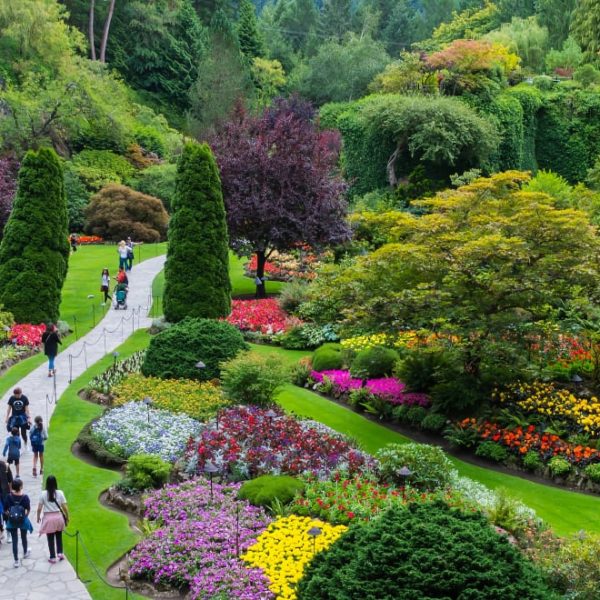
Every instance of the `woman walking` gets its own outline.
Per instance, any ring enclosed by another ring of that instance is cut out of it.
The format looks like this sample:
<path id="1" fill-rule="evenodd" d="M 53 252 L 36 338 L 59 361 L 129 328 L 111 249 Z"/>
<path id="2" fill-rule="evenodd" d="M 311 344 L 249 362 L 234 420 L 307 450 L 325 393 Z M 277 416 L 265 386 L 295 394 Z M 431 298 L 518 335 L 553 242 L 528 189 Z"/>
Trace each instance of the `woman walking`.
<path id="1" fill-rule="evenodd" d="M 10 494 L 11 484 L 13 480 L 12 473 L 10 468 L 4 460 L 0 460 L 0 503 L 1 507 L 0 516 L 0 538 L 1 540 L 4 530 L 4 506 L 6 505 L 9 494 Z"/>
<path id="2" fill-rule="evenodd" d="M 7 519 L 6 529 L 9 531 L 12 537 L 12 545 L 15 569 L 20 566 L 18 555 L 18 547 L 19 531 L 21 539 L 23 551 L 23 558 L 28 558 L 30 554 L 27 541 L 27 533 L 33 532 L 33 527 L 29 519 L 31 504 L 28 495 L 23 492 L 23 483 L 21 479 L 14 479 L 11 485 L 12 490 L 8 497 L 7 502 L 4 508 Z"/>
<path id="3" fill-rule="evenodd" d="M 112 301 L 112 298 L 109 293 L 110 281 L 110 277 L 108 268 L 104 268 L 102 272 L 101 279 L 101 286 L 100 290 L 104 293 L 104 304 L 106 304 L 109 299 Z"/>
<path id="4" fill-rule="evenodd" d="M 42 335 L 42 342 L 44 345 L 44 352 L 48 359 L 48 377 L 51 377 L 57 373 L 54 366 L 55 359 L 58 353 L 58 344 L 62 344 L 57 328 L 54 324 L 46 325 L 46 330 Z"/>
<path id="5" fill-rule="evenodd" d="M 126 269 L 128 265 L 129 250 L 124 240 L 121 240 L 118 245 L 117 251 L 119 255 L 119 269 Z"/>
<path id="6" fill-rule="evenodd" d="M 47 539 L 50 556 L 49 561 L 52 565 L 57 562 L 57 556 L 59 561 L 64 560 L 62 537 L 62 533 L 68 523 L 68 509 L 65 497 L 62 491 L 58 489 L 56 479 L 53 475 L 49 475 L 46 481 L 46 489 L 41 493 L 37 510 L 37 522 L 42 522 L 39 533 L 47 535 Z M 41 517 L 43 510 L 43 520 Z"/>

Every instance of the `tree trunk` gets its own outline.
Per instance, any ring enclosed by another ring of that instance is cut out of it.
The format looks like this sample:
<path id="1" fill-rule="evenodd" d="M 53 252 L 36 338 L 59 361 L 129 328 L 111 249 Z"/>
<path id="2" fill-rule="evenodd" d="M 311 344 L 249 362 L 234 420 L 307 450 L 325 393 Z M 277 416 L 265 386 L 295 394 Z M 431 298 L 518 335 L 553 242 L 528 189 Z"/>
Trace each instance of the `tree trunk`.
<path id="1" fill-rule="evenodd" d="M 106 50 L 111 22 L 114 10 L 115 2 L 117 0 L 110 0 L 110 3 L 107 16 L 104 25 L 101 43 L 100 52 L 100 62 L 106 62 Z"/>
<path id="2" fill-rule="evenodd" d="M 397 160 L 400 153 L 400 147 L 397 147 L 393 153 L 388 160 L 387 167 L 388 182 L 390 187 L 394 188 L 398 185 L 398 180 L 396 174 L 395 165 Z"/>
<path id="3" fill-rule="evenodd" d="M 256 277 L 255 281 L 256 285 L 256 292 L 255 296 L 257 299 L 262 298 L 266 298 L 266 290 L 264 274 L 265 270 L 266 259 L 266 255 L 264 250 L 260 250 L 256 252 L 257 260 Z M 258 283 L 260 279 L 260 284 Z"/>
<path id="4" fill-rule="evenodd" d="M 95 0 L 90 0 L 89 18 L 88 25 L 88 32 L 90 48 L 91 56 L 91 60 L 97 60 L 96 53 L 95 43 L 94 24 Z"/>

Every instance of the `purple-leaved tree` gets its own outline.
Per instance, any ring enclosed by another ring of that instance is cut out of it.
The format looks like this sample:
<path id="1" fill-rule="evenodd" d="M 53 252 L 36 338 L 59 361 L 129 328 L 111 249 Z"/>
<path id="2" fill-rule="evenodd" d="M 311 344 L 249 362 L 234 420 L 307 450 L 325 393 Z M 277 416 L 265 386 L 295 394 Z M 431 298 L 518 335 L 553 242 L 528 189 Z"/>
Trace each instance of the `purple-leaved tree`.
<path id="1" fill-rule="evenodd" d="M 335 171 L 340 148 L 340 139 L 337 133 L 318 130 L 313 121 L 314 113 L 310 104 L 296 98 L 278 100 L 259 116 L 251 116 L 239 106 L 229 122 L 222 127 L 210 142 L 220 169 L 231 247 L 239 256 L 257 253 L 257 278 L 262 281 L 257 287 L 257 297 L 265 297 L 264 270 L 266 261 L 273 250 L 286 251 L 303 242 L 317 248 L 346 241 L 351 235 L 346 220 L 345 183 Z"/>
<path id="2" fill-rule="evenodd" d="M 19 164 L 15 159 L 8 157 L 0 158 L 0 239 L 2 238 L 3 230 L 11 211 L 14 197 L 16 192 Z"/>

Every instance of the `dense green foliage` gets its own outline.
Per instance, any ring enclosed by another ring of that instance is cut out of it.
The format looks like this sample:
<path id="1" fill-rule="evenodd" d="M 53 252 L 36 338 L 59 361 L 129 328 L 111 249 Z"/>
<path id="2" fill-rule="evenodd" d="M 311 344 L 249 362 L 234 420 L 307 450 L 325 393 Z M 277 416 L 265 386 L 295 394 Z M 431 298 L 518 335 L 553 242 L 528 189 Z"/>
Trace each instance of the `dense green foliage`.
<path id="1" fill-rule="evenodd" d="M 350 371 L 353 377 L 358 377 L 364 379 L 383 377 L 391 374 L 399 358 L 398 353 L 393 349 L 377 346 L 376 347 L 365 349 L 357 353 L 350 366 Z"/>
<path id="2" fill-rule="evenodd" d="M 242 485 L 238 493 L 238 498 L 248 500 L 251 504 L 271 509 L 277 506 L 285 505 L 292 501 L 295 495 L 304 489 L 304 484 L 299 480 L 290 476 L 278 476 L 264 475 L 246 482 Z"/>
<path id="3" fill-rule="evenodd" d="M 175 199 L 168 233 L 169 245 L 165 267 L 164 312 L 168 321 L 176 322 L 186 317 L 218 318 L 227 316 L 231 309 L 231 287 L 228 271 L 229 262 L 227 225 L 218 169 L 211 151 L 207 145 L 187 144 L 178 164 Z"/>
<path id="4" fill-rule="evenodd" d="M 329 343 L 323 345 L 314 352 L 312 356 L 312 365 L 314 370 L 319 371 L 341 369 L 344 362 L 340 344 Z"/>
<path id="5" fill-rule="evenodd" d="M 139 491 L 155 488 L 160 488 L 167 482 L 171 471 L 172 465 L 159 457 L 154 455 L 137 454 L 130 456 L 127 462 L 125 473 L 125 478 L 121 484 L 123 487 Z"/>
<path id="6" fill-rule="evenodd" d="M 185 319 L 153 337 L 148 348 L 142 368 L 142 373 L 146 376 L 153 376 L 161 378 L 195 379 L 205 381 L 220 377 L 220 364 L 232 358 L 241 351 L 247 349 L 247 345 L 238 329 L 225 322 L 206 319 Z M 205 367 L 197 366 L 200 361 Z"/>
<path id="7" fill-rule="evenodd" d="M 556 597 L 543 583 L 540 575 L 529 561 L 504 537 L 499 536 L 490 526 L 487 520 L 480 513 L 463 513 L 438 502 L 437 504 L 410 504 L 407 508 L 393 507 L 369 523 L 352 528 L 326 551 L 319 553 L 309 565 L 298 587 L 298 599 L 303 600 L 357 600 L 367 598 L 441 598 L 464 599 L 468 598 L 549 600 Z M 468 556 L 468 569 L 464 562 Z"/>
<path id="8" fill-rule="evenodd" d="M 62 288 L 67 272 L 69 251 L 68 236 L 68 219 L 62 169 L 59 158 L 52 149 L 43 148 L 38 151 L 29 151 L 24 158 L 18 177 L 18 189 L 11 214 L 4 230 L 4 236 L 0 245 L 0 304 L 13 313 L 17 322 L 26 323 L 54 322 L 58 320 Z"/>

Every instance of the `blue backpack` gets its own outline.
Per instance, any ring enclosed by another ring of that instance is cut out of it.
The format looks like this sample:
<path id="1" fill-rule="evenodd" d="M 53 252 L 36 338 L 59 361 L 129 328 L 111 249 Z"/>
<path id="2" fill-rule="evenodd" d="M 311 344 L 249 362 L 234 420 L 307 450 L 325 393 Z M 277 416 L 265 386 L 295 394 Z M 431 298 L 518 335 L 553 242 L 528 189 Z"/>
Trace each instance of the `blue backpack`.
<path id="1" fill-rule="evenodd" d="M 30 439 L 32 444 L 37 445 L 41 445 L 43 441 L 42 438 L 42 429 L 36 426 L 34 426 L 31 431 L 30 434 Z"/>
<path id="2" fill-rule="evenodd" d="M 8 439 L 8 458 L 16 460 L 20 458 L 20 449 L 21 445 L 20 438 L 15 437 L 11 435 Z"/>

